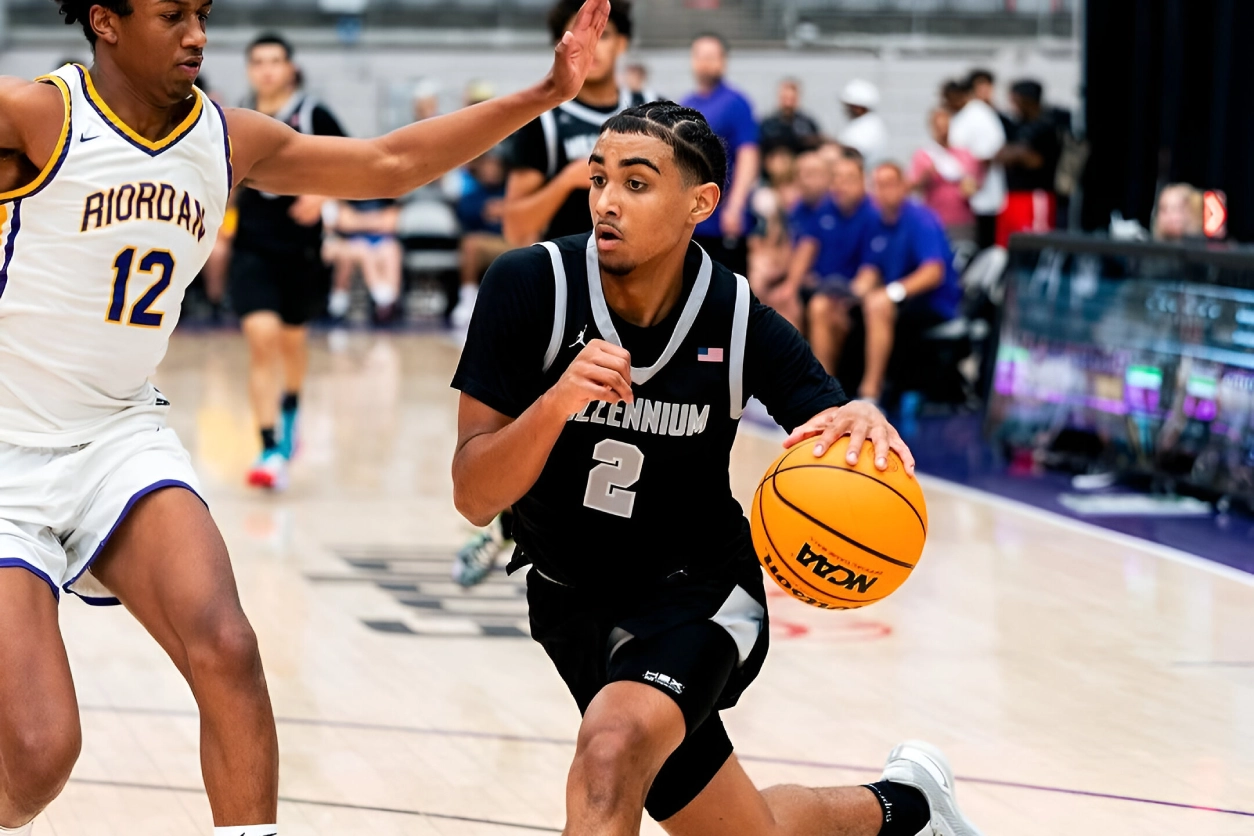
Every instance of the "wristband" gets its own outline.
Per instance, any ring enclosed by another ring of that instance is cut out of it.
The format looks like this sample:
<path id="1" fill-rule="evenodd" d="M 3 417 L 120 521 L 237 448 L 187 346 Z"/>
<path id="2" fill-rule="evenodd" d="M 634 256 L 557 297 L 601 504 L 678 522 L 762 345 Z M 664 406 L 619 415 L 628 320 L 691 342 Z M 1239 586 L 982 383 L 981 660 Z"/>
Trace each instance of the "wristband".
<path id="1" fill-rule="evenodd" d="M 885 288 L 886 296 L 895 304 L 899 304 L 907 298 L 907 293 L 906 289 L 900 281 L 895 281 L 888 284 Z"/>

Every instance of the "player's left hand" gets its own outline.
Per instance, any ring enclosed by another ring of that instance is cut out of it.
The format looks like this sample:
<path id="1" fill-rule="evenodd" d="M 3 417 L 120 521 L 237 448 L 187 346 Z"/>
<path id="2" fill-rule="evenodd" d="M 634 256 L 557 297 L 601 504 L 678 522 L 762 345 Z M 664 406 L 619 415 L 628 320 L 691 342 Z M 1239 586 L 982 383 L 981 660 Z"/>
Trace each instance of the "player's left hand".
<path id="1" fill-rule="evenodd" d="M 876 469 L 887 470 L 889 451 L 895 452 L 902 461 L 909 475 L 914 476 L 915 463 L 912 453 L 899 434 L 879 409 L 867 401 L 854 401 L 842 407 L 826 410 L 795 429 L 784 443 L 786 449 L 810 437 L 822 435 L 814 449 L 814 456 L 821 456 L 842 436 L 850 436 L 850 441 L 846 459 L 851 466 L 856 464 L 864 442 L 869 439 L 873 443 Z"/>
<path id="2" fill-rule="evenodd" d="M 595 50 L 608 21 L 610 0 L 586 0 L 572 24 L 556 47 L 553 65 L 544 83 L 560 103 L 574 98 L 581 88 L 594 60 Z"/>

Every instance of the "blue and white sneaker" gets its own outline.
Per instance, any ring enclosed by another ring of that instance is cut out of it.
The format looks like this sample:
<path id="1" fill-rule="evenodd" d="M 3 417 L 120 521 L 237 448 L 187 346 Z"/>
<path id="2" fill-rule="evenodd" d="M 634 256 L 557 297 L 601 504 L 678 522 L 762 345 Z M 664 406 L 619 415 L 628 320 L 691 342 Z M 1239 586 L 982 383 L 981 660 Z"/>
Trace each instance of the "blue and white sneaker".
<path id="1" fill-rule="evenodd" d="M 497 527 L 495 521 L 491 526 L 478 532 L 465 543 L 458 552 L 454 561 L 452 571 L 452 579 L 464 588 L 470 588 L 483 582 L 493 570 L 501 553 L 505 550 L 506 542 L 494 532 Z"/>
<path id="2" fill-rule="evenodd" d="M 297 434 L 296 430 L 298 409 L 281 409 L 278 445 L 278 450 L 287 460 L 291 460 L 296 449 Z"/>
<path id="3" fill-rule="evenodd" d="M 287 488 L 287 459 L 277 447 L 262 452 L 247 475 L 247 482 L 250 486 L 279 491 Z"/>
<path id="4" fill-rule="evenodd" d="M 959 810 L 954 795 L 954 777 L 947 758 L 936 747 L 921 741 L 906 741 L 895 747 L 889 756 L 881 779 L 913 787 L 924 795 L 928 803 L 931 815 L 930 823 L 916 836 L 983 836 L 980 832 Z"/>

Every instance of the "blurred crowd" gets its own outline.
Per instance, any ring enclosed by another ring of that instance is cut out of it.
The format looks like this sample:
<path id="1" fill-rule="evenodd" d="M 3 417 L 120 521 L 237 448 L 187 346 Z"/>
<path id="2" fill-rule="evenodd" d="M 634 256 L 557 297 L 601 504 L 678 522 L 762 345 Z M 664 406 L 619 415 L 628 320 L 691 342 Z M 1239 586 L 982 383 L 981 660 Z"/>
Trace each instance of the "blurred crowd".
<path id="1" fill-rule="evenodd" d="M 803 82 L 795 78 L 780 79 L 775 103 L 755 103 L 726 81 L 731 52 L 719 35 L 704 35 L 691 44 L 692 77 L 657 79 L 667 95 L 701 111 L 728 146 L 730 170 L 719 211 L 697 230 L 696 240 L 715 258 L 747 276 L 755 293 L 805 333 L 822 363 L 862 397 L 876 400 L 922 386 L 905 371 L 943 354 L 929 343 L 945 338 L 945 326 L 970 314 L 970 270 L 987 273 L 1012 234 L 1064 228 L 1079 155 L 1068 112 L 1051 106 L 1042 82 L 1026 78 L 1004 83 L 984 68 L 937 82 L 934 106 L 919 115 L 930 138 L 907 159 L 892 159 L 879 89 L 866 79 L 851 79 L 842 87 L 843 125 L 824 125 L 806 112 Z M 603 120 L 629 105 L 657 98 L 647 66 L 623 61 L 631 40 L 630 3 L 615 3 L 616 11 L 581 95 L 460 170 L 398 201 L 342 202 L 302 198 L 287 209 L 295 221 L 317 231 L 326 268 L 325 321 L 380 325 L 441 319 L 454 330 L 468 326 L 480 278 L 495 258 L 507 249 L 590 229 L 586 159 Z M 239 228 L 228 224 L 203 278 L 203 303 L 214 318 L 231 309 L 228 277 Z M 270 72 L 248 54 L 254 104 L 296 95 L 301 81 L 289 46 L 283 47 L 286 71 Z M 439 115 L 441 87 L 430 79 L 413 84 L 413 120 Z M 559 40 L 578 2 L 558 0 L 550 17 L 551 35 Z M 492 84 L 476 80 L 463 93 L 466 107 L 493 97 Z M 947 395 L 963 398 L 959 383 Z"/>

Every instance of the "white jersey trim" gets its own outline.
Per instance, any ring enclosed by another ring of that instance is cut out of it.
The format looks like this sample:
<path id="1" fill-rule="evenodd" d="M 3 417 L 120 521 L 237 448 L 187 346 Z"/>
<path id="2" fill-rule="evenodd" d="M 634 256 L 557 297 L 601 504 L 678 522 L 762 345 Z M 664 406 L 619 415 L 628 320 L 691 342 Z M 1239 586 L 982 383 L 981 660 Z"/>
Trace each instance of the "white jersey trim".
<path id="1" fill-rule="evenodd" d="M 553 266 L 555 289 L 554 318 L 550 341 L 544 358 L 543 371 L 547 372 L 552 366 L 562 346 L 566 323 L 567 297 L 567 278 L 559 248 L 553 242 L 542 242 L 538 245 L 548 251 Z"/>
<path id="2" fill-rule="evenodd" d="M 678 350 L 698 316 L 710 286 L 713 269 L 711 260 L 705 250 L 698 245 L 701 252 L 702 262 L 692 290 L 666 347 L 656 362 L 647 368 L 631 367 L 631 383 L 643 385 L 649 381 L 665 366 Z M 595 233 L 589 236 L 586 254 L 587 278 L 592 311 L 595 324 L 604 339 L 622 348 L 622 342 L 613 324 L 602 288 Z"/>
<path id="3" fill-rule="evenodd" d="M 729 363 L 730 417 L 737 421 L 743 413 L 745 400 L 743 389 L 743 372 L 750 302 L 750 288 L 746 277 L 736 273 L 736 295 L 729 352 Z"/>

